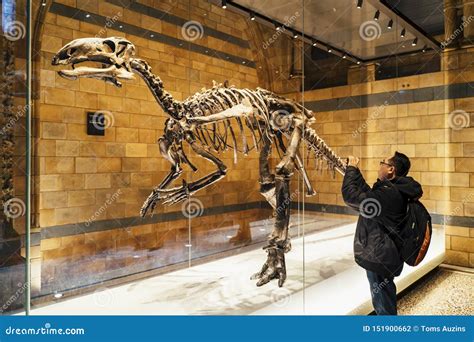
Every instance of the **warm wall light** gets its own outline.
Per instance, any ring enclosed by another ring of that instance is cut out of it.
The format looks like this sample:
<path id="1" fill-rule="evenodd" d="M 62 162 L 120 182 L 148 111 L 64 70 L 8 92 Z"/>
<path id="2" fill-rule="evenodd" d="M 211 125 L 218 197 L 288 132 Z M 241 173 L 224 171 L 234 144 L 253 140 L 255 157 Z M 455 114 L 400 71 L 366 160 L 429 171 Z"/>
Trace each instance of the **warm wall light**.
<path id="1" fill-rule="evenodd" d="M 400 37 L 404 38 L 405 36 L 406 31 L 404 27 L 401 32 Z"/>
<path id="2" fill-rule="evenodd" d="M 358 0 L 357 4 L 357 8 L 360 9 L 362 8 L 363 4 L 363 0 Z"/>
<path id="3" fill-rule="evenodd" d="M 227 1 L 226 0 L 222 0 L 221 3 L 222 8 L 225 9 L 227 8 Z"/>
<path id="4" fill-rule="evenodd" d="M 254 21 L 255 19 L 255 14 L 254 13 L 250 13 L 250 20 Z"/>
<path id="5" fill-rule="evenodd" d="M 416 46 L 418 41 L 418 38 L 417 37 L 413 40 L 412 45 L 412 46 Z"/>
<path id="6" fill-rule="evenodd" d="M 380 12 L 378 9 L 375 13 L 374 18 L 375 21 L 378 21 L 380 16 Z"/>
<path id="7" fill-rule="evenodd" d="M 390 20 L 387 27 L 389 30 L 392 29 L 393 25 L 393 21 L 391 18 Z"/>

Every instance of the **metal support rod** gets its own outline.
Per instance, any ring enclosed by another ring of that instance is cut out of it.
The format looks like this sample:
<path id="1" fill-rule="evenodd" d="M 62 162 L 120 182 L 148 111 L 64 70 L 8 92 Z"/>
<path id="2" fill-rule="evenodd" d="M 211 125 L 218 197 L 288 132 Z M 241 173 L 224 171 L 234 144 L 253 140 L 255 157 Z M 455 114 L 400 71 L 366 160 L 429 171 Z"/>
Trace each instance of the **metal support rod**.
<path id="1" fill-rule="evenodd" d="M 32 4 L 31 0 L 27 0 L 26 5 L 26 79 L 27 83 L 26 92 L 26 173 L 25 200 L 26 204 L 25 231 L 25 283 L 26 287 L 25 296 L 25 313 L 28 317 L 30 313 L 31 293 L 31 273 L 30 250 L 31 218 L 31 151 L 31 136 L 32 90 L 32 22 L 31 18 L 32 14 Z"/>

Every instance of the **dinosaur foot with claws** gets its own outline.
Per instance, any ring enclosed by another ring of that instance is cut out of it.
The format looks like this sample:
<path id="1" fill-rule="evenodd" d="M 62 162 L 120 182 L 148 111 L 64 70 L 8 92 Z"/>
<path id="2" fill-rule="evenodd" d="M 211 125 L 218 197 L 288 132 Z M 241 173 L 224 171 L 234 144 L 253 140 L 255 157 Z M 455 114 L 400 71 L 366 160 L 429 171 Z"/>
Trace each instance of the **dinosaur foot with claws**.
<path id="1" fill-rule="evenodd" d="M 276 246 L 268 246 L 263 248 L 267 250 L 267 259 L 262 268 L 260 272 L 258 272 L 251 277 L 252 280 L 258 279 L 257 286 L 261 286 L 266 284 L 274 279 L 278 279 L 278 286 L 282 287 L 286 279 L 285 251 L 284 249 Z"/>

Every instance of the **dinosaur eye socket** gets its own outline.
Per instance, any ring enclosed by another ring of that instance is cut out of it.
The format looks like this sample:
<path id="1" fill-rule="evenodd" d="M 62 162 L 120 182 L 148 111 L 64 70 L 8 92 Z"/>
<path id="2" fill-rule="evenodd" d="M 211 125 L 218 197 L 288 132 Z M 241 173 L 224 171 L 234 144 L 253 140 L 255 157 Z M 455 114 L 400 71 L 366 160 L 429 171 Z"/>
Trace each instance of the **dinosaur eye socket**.
<path id="1" fill-rule="evenodd" d="M 67 50 L 67 55 L 70 56 L 74 54 L 77 50 L 77 48 L 71 48 Z"/>

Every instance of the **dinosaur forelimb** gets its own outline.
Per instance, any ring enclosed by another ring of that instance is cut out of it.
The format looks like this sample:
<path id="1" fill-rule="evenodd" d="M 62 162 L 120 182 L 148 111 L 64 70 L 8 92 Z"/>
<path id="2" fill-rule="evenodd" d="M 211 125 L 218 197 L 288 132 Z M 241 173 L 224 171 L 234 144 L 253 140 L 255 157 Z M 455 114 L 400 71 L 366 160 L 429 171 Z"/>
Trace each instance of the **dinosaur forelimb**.
<path id="1" fill-rule="evenodd" d="M 161 194 L 161 190 L 165 189 L 168 185 L 182 173 L 182 170 L 178 167 L 173 166 L 170 172 L 161 183 L 158 187 L 155 188 L 145 201 L 140 210 L 140 216 L 144 217 L 150 209 L 152 213 L 156 205 L 159 200 L 162 199 Z"/>
<path id="2" fill-rule="evenodd" d="M 157 193 L 163 194 L 164 204 L 172 205 L 183 201 L 196 192 L 216 182 L 225 177 L 227 168 L 223 162 L 211 153 L 207 151 L 191 136 L 187 136 L 186 140 L 191 146 L 194 152 L 195 152 L 202 157 L 212 162 L 217 166 L 217 170 L 193 182 L 188 183 L 183 180 L 183 184 L 181 187 L 177 187 L 170 189 L 157 189 Z"/>

